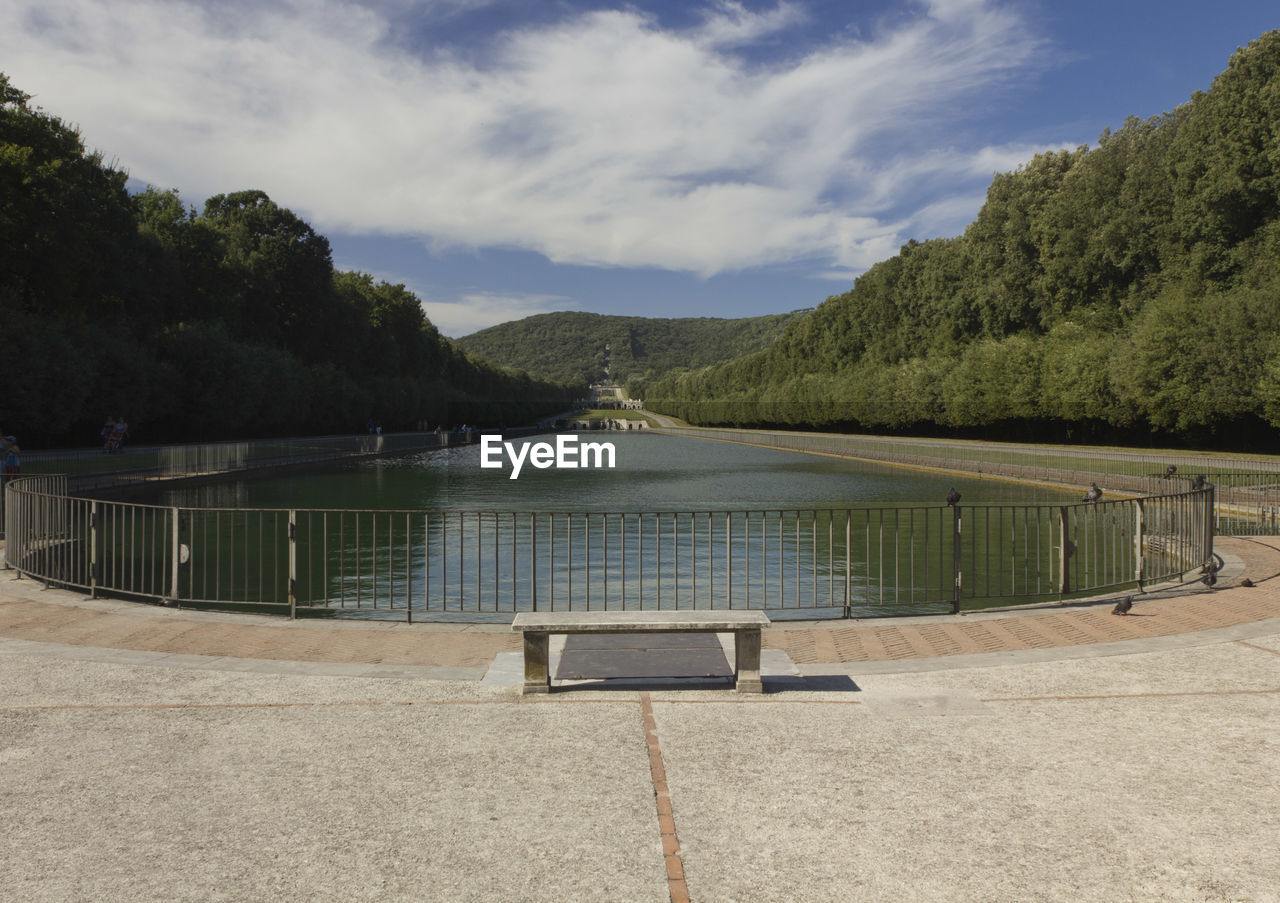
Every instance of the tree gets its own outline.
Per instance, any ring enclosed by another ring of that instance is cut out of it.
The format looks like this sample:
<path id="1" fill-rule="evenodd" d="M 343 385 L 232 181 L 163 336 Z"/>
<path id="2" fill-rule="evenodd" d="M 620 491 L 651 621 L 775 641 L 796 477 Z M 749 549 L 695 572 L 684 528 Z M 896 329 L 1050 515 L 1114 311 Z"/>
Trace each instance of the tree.
<path id="1" fill-rule="evenodd" d="M 245 334 L 295 352 L 303 359 L 317 361 L 341 352 L 340 342 L 320 325 L 332 310 L 332 262 L 329 242 L 288 209 L 279 207 L 262 191 L 250 190 L 212 196 L 206 202 L 200 219 L 214 229 L 222 241 L 222 264 L 242 287 L 238 318 Z"/>
<path id="2" fill-rule="evenodd" d="M 78 132 L 58 119 L 28 105 L 30 97 L 12 86 L 7 76 L 0 72 L 0 285 L 9 301 L 29 309 L 61 314 L 90 315 L 118 312 L 130 286 L 128 273 L 115 264 L 131 256 L 135 230 L 125 185 L 128 174 L 103 164 L 100 153 L 87 153 Z"/>

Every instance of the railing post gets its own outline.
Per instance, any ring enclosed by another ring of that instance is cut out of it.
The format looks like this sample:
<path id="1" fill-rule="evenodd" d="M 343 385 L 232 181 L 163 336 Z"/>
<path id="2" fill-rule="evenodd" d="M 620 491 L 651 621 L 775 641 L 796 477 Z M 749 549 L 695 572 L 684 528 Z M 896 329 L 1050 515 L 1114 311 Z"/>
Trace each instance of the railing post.
<path id="1" fill-rule="evenodd" d="M 179 511 L 178 507 L 172 507 L 171 512 L 172 521 L 171 534 L 171 572 L 170 599 L 176 603 L 179 599 L 179 585 L 181 554 Z"/>
<path id="2" fill-rule="evenodd" d="M 1143 591 L 1143 586 L 1145 574 L 1145 529 L 1144 506 L 1142 499 L 1135 499 L 1135 577 L 1139 591 Z"/>
<path id="3" fill-rule="evenodd" d="M 97 531 L 98 521 L 98 501 L 90 501 L 89 533 L 90 553 L 90 598 L 96 598 L 96 590 L 99 574 Z"/>
<path id="4" fill-rule="evenodd" d="M 1204 549 L 1206 563 L 1214 556 L 1214 538 L 1215 534 L 1214 523 L 1215 500 L 1216 490 L 1212 483 L 1206 487 L 1204 495 L 1203 517 L 1204 521 Z"/>
<path id="5" fill-rule="evenodd" d="M 1059 582 L 1058 591 L 1060 596 L 1065 594 L 1069 591 L 1070 585 L 1068 575 L 1068 563 L 1071 556 L 1070 543 L 1067 534 L 1068 515 L 1066 506 L 1059 506 Z"/>
<path id="6" fill-rule="evenodd" d="M 959 614 L 961 606 L 962 578 L 962 519 L 960 505 L 952 507 L 953 515 L 953 602 L 952 606 L 953 614 Z"/>
<path id="7" fill-rule="evenodd" d="M 844 597 L 844 618 L 852 618 L 851 593 L 851 527 L 852 513 L 849 509 L 845 509 L 846 528 L 845 533 L 845 574 Z"/>
<path id="8" fill-rule="evenodd" d="M 733 609 L 733 582 L 732 525 L 732 512 L 726 512 L 726 553 L 725 562 L 727 593 L 727 605 L 728 609 Z"/>
<path id="9" fill-rule="evenodd" d="M 291 508 L 288 512 L 288 596 L 291 620 L 296 618 L 297 598 L 297 564 L 296 543 L 297 511 Z"/>

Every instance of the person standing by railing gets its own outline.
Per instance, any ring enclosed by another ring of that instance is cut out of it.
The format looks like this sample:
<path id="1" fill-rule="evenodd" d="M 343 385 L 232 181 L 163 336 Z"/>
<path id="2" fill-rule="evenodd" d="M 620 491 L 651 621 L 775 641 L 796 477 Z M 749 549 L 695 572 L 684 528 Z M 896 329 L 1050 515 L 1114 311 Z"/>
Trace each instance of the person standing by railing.
<path id="1" fill-rule="evenodd" d="M 15 476 L 20 475 L 20 449 L 14 436 L 4 436 L 0 441 L 0 456 L 2 456 L 2 468 L 0 468 L 0 487 Z"/>

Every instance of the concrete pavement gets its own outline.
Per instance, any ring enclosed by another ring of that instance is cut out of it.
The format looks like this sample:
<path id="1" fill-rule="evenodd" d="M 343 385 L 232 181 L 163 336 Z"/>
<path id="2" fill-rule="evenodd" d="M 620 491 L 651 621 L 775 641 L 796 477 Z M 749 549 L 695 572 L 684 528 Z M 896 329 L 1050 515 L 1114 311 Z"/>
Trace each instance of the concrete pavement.
<path id="1" fill-rule="evenodd" d="M 508 675 L 520 653 L 504 627 L 303 622 L 181 611 L 84 597 L 0 577 L 0 802 L 0 900 L 76 900 L 883 901 L 1280 901 L 1280 573 L 1280 550 L 1269 540 L 1219 540 L 1229 566 L 1212 594 L 1199 585 L 1139 599 L 1130 618 L 1085 605 L 915 621 L 784 625 L 766 635 L 766 695 L 754 699 L 717 688 L 680 689 L 657 682 L 621 689 L 573 689 L 539 699 L 521 698 Z"/>

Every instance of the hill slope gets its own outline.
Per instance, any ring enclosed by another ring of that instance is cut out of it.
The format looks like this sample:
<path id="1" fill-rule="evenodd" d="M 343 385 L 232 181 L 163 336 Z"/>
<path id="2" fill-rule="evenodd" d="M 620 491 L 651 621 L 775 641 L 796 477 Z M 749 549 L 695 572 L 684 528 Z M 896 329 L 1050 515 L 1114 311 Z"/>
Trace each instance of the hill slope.
<path id="1" fill-rule="evenodd" d="M 620 385 L 636 377 L 661 374 L 674 369 L 701 367 L 762 349 L 768 345 L 799 313 L 781 314 L 739 319 L 699 318 L 672 319 L 614 316 L 577 312 L 558 312 L 530 317 L 492 327 L 455 340 L 468 353 L 500 366 L 517 368 L 547 379 L 583 385 L 598 381 L 603 373 L 606 345 L 610 345 L 610 375 Z"/>
<path id="2" fill-rule="evenodd" d="M 977 219 L 957 238 L 908 243 L 897 256 L 873 266 L 847 291 L 793 322 L 769 349 L 693 373 L 666 376 L 642 388 L 649 407 L 701 423 L 1000 433 L 1066 438 L 1155 435 L 1189 441 L 1237 441 L 1251 430 L 1269 436 L 1280 423 L 1280 130 L 1280 32 L 1270 32 L 1236 53 L 1210 88 L 1174 111 L 1103 133 L 1097 147 L 1044 153 L 1014 172 L 996 175 Z"/>

